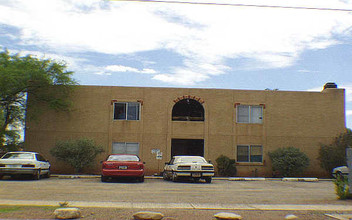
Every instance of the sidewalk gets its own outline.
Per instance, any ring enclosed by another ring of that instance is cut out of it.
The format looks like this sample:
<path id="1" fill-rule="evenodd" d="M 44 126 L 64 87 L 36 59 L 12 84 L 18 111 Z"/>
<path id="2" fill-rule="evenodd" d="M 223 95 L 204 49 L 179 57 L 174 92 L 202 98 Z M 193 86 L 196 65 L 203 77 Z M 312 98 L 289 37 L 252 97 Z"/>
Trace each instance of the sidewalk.
<path id="1" fill-rule="evenodd" d="M 219 204 L 197 203 L 149 203 L 127 202 L 97 202 L 75 201 L 67 201 L 70 207 L 82 207 L 105 208 L 137 209 L 182 209 L 205 210 L 249 210 L 272 211 L 342 211 L 352 211 L 352 205 L 331 205 L 327 204 L 323 205 L 319 204 Z M 23 206 L 58 206 L 61 201 L 53 201 L 31 200 L 6 200 L 0 199 L 0 205 Z"/>

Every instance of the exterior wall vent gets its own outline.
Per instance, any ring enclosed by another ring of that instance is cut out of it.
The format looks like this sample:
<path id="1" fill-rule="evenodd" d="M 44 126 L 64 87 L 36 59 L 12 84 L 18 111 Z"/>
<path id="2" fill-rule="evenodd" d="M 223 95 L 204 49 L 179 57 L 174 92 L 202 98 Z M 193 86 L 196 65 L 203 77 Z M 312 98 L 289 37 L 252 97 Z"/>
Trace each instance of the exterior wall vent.
<path id="1" fill-rule="evenodd" d="M 324 85 L 324 90 L 330 88 L 337 88 L 338 87 L 337 84 L 336 84 L 332 82 L 329 82 Z"/>

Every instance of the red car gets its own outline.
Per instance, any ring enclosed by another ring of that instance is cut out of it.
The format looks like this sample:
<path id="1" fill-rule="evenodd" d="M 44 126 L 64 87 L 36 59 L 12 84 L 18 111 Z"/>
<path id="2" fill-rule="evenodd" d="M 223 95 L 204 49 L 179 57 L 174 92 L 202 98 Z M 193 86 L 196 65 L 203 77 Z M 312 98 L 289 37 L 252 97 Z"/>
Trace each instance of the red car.
<path id="1" fill-rule="evenodd" d="M 102 167 L 101 180 L 102 182 L 106 182 L 109 178 L 124 177 L 132 177 L 136 178 L 139 182 L 144 182 L 144 163 L 140 161 L 139 157 L 135 155 L 121 154 L 110 154 L 106 160 L 102 162 Z"/>

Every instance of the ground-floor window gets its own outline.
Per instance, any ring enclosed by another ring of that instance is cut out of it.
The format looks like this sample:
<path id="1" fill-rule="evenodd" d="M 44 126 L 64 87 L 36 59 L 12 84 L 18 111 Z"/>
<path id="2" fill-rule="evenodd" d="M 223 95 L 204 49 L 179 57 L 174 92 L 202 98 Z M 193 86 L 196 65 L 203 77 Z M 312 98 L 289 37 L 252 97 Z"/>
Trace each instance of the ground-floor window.
<path id="1" fill-rule="evenodd" d="M 263 160 L 263 155 L 262 146 L 258 145 L 238 145 L 237 148 L 237 162 L 262 162 Z"/>
<path id="2" fill-rule="evenodd" d="M 128 154 L 139 155 L 139 143 L 120 142 L 119 142 L 114 142 L 112 145 L 112 154 Z"/>

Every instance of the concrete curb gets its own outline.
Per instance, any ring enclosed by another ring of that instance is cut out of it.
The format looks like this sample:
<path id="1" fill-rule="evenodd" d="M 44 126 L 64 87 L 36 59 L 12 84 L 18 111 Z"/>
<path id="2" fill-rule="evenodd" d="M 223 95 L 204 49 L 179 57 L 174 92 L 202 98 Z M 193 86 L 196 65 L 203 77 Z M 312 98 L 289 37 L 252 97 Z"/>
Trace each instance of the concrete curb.
<path id="1" fill-rule="evenodd" d="M 96 202 L 74 201 L 66 201 L 69 207 L 84 207 L 107 208 L 141 209 L 183 209 L 206 210 L 251 210 L 274 211 L 352 211 L 352 206 L 348 205 L 336 205 L 304 204 L 219 204 L 197 203 L 148 203 L 126 202 Z M 30 200 L 4 200 L 0 199 L 0 205 L 17 206 L 59 206 L 59 202 L 63 201 L 52 201 Z"/>

